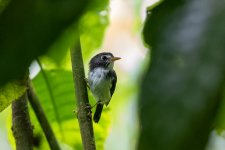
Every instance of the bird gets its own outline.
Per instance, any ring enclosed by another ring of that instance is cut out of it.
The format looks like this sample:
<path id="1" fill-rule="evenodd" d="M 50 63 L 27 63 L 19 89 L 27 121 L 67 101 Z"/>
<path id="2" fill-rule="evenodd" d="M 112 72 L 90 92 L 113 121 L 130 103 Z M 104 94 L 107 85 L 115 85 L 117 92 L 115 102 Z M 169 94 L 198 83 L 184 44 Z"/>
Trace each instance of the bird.
<path id="1" fill-rule="evenodd" d="M 115 61 L 121 59 L 120 57 L 114 57 L 112 53 L 108 52 L 102 52 L 92 57 L 89 63 L 89 69 L 87 82 L 91 92 L 94 97 L 95 100 L 97 101 L 95 105 L 97 105 L 96 108 L 93 119 L 95 123 L 98 123 L 100 119 L 103 108 L 104 105 L 108 106 L 109 103 L 114 93 L 116 86 L 117 80 L 117 76 L 115 70 L 113 69 Z"/>

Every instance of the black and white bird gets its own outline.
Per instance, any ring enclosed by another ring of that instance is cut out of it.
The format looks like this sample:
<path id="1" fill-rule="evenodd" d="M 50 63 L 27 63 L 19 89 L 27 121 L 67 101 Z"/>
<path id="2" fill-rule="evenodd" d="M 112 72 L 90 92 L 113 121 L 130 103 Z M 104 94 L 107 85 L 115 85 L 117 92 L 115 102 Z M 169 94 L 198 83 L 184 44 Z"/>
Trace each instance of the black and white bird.
<path id="1" fill-rule="evenodd" d="M 88 83 L 89 86 L 92 93 L 94 97 L 97 102 L 96 110 L 93 118 L 94 122 L 98 123 L 101 116 L 102 110 L 104 105 L 108 105 L 110 101 L 115 90 L 117 80 L 117 76 L 116 73 L 113 68 L 114 64 L 114 61 L 121 59 L 120 57 L 114 57 L 112 53 L 107 52 L 103 52 L 96 55 L 90 60 L 89 64 Z"/>

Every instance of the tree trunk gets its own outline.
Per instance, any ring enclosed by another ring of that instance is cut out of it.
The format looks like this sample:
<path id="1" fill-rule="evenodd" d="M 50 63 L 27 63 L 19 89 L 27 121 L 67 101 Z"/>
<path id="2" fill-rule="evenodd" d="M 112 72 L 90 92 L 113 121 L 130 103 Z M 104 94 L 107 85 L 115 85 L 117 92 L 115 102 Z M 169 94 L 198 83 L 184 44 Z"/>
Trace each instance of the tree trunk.
<path id="1" fill-rule="evenodd" d="M 24 95 L 23 95 L 12 103 L 12 129 L 13 133 L 16 143 L 16 150 L 32 150 L 33 136 L 33 131 L 29 115 L 27 102 L 28 98 L 27 99 L 27 94 L 25 91 Z"/>

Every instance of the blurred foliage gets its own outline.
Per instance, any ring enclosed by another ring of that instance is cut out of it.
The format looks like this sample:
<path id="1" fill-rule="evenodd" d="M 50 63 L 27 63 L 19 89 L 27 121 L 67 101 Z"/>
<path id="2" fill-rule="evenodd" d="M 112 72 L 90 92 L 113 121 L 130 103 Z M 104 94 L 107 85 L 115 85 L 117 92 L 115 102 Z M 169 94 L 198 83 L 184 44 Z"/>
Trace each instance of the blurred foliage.
<path id="1" fill-rule="evenodd" d="M 4 110 L 6 107 L 10 105 L 12 101 L 17 99 L 18 98 L 23 95 L 27 88 L 26 86 L 26 82 L 22 81 L 24 80 L 18 81 L 20 80 L 17 80 L 10 82 L 0 88 L 0 112 Z"/>
<path id="2" fill-rule="evenodd" d="M 224 137 L 225 137 L 224 133 L 225 129 L 225 118 L 224 120 L 225 116 L 225 85 L 224 87 L 224 93 L 222 98 L 222 102 L 220 104 L 219 108 L 218 115 L 215 122 L 215 129 L 216 129 L 218 134 L 223 136 Z"/>
<path id="3" fill-rule="evenodd" d="M 77 22 L 65 31 L 61 37 L 55 44 L 51 46 L 50 50 L 44 57 L 44 61 L 42 60 L 43 63 L 49 63 L 49 61 L 46 62 L 45 60 L 50 60 L 53 65 L 65 69 L 70 69 L 71 67 L 69 52 L 69 48 L 74 47 L 77 43 L 74 41 L 78 41 L 78 35 L 80 35 L 81 46 L 84 59 L 85 60 L 91 56 L 92 52 L 94 52 L 101 45 L 103 37 L 104 37 L 104 32 L 109 23 L 108 16 L 108 8 L 109 0 L 96 0 L 90 2 L 84 14 L 80 19 L 78 25 Z M 79 26 L 79 32 L 77 29 Z"/>
<path id="4" fill-rule="evenodd" d="M 29 1 L 23 0 L 21 1 L 11 0 L 9 4 L 4 8 L 0 15 L 0 69 L 2 73 L 0 75 L 0 85 L 6 82 L 23 74 L 30 64 L 32 60 L 45 53 L 56 40 L 63 34 L 64 30 L 74 23 L 74 21 L 78 22 L 81 15 L 83 11 L 87 5 L 89 1 L 87 0 L 79 1 L 67 0 L 49 1 L 51 0 L 43 1 Z"/>
<path id="5" fill-rule="evenodd" d="M 9 4 L 10 0 L 0 0 L 0 15 L 1 13 L 4 9 L 5 9 L 8 4 Z"/>
<path id="6" fill-rule="evenodd" d="M 88 10 L 85 14 L 81 19 L 80 22 L 79 27 L 81 42 L 82 51 L 84 58 L 85 59 L 90 57 L 93 51 L 101 45 L 104 35 L 105 32 L 104 32 L 109 23 L 109 5 L 109 0 L 103 0 L 105 1 L 99 0 L 95 0 L 97 1 L 94 1 L 89 5 Z"/>
<path id="7" fill-rule="evenodd" d="M 140 109 L 140 120 L 141 130 L 138 149 L 143 150 L 149 149 L 150 150 L 203 150 L 207 142 L 209 133 L 212 130 L 214 118 L 223 95 L 223 88 L 225 81 L 225 47 L 224 43 L 225 35 L 225 0 L 220 1 L 208 0 L 174 0 L 172 1 L 165 1 L 151 11 L 149 10 L 144 29 L 144 38 L 146 43 L 150 45 L 152 50 L 151 63 L 142 82 L 139 107 Z"/>
<path id="8" fill-rule="evenodd" d="M 58 70 L 49 70 L 51 71 L 44 70 L 45 76 L 41 71 L 32 81 L 36 92 L 38 96 L 49 121 L 51 124 L 54 132 L 62 145 L 66 145 L 75 149 L 82 149 L 82 146 L 78 122 L 76 116 L 76 109 L 76 101 L 74 97 L 74 88 L 72 75 L 72 71 Z M 103 149 L 105 140 L 107 136 L 107 131 L 109 127 L 110 119 L 108 112 L 106 108 L 103 113 L 100 123 L 94 126 L 95 130 L 95 136 L 98 149 Z M 41 146 L 45 149 L 46 142 L 43 138 L 43 134 L 41 132 L 39 125 L 36 123 L 34 124 L 35 130 L 34 130 L 36 135 L 42 135 L 40 138 L 42 139 Z M 95 103 L 95 101 L 91 95 L 89 95 L 90 100 L 93 106 Z M 33 116 L 31 116 L 32 120 L 35 119 Z M 36 120 L 31 122 L 37 122 Z"/>
<path id="9" fill-rule="evenodd" d="M 18 2 L 14 0 L 0 0 L 0 69 L 3 73 L 0 74 L 0 85 L 23 74 L 33 60 L 41 56 L 40 60 L 43 67 L 36 77 L 32 80 L 35 90 L 49 121 L 63 150 L 70 149 L 82 149 L 82 145 L 80 135 L 78 122 L 76 119 L 76 114 L 72 111 L 76 109 L 76 101 L 74 97 L 74 89 L 70 61 L 69 48 L 75 45 L 80 35 L 84 60 L 90 57 L 93 51 L 100 46 L 103 38 L 104 32 L 108 24 L 108 0 L 101 1 L 99 0 L 91 1 L 87 0 L 83 1 L 74 1 L 70 0 L 60 1 L 22 1 Z M 0 110 L 2 110 L 25 91 L 26 87 L 17 83 L 10 83 L 0 89 Z M 104 143 L 109 132 L 110 120 L 110 110 L 105 108 L 99 124 L 94 125 L 95 131 L 96 144 L 98 149 L 104 149 Z M 35 145 L 37 149 L 49 149 L 48 145 L 37 120 L 31 108 L 31 119 L 34 126 Z M 89 95 L 91 104 L 94 105 L 95 101 L 91 95 Z M 14 145 L 11 137 L 10 139 L 12 146 Z M 11 130 L 8 136 L 12 137 Z M 78 26 L 81 30 L 78 31 Z"/>

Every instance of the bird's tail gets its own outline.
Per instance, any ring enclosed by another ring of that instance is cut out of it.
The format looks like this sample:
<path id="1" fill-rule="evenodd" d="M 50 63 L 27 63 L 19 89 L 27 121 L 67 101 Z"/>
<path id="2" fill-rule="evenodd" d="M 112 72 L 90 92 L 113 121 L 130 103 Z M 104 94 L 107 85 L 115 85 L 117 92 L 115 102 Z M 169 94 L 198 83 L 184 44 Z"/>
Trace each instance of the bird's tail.
<path id="1" fill-rule="evenodd" d="M 103 108 L 103 105 L 101 104 L 97 104 L 96 109 L 94 116 L 94 118 L 93 118 L 95 123 L 98 123 L 100 119 Z"/>

